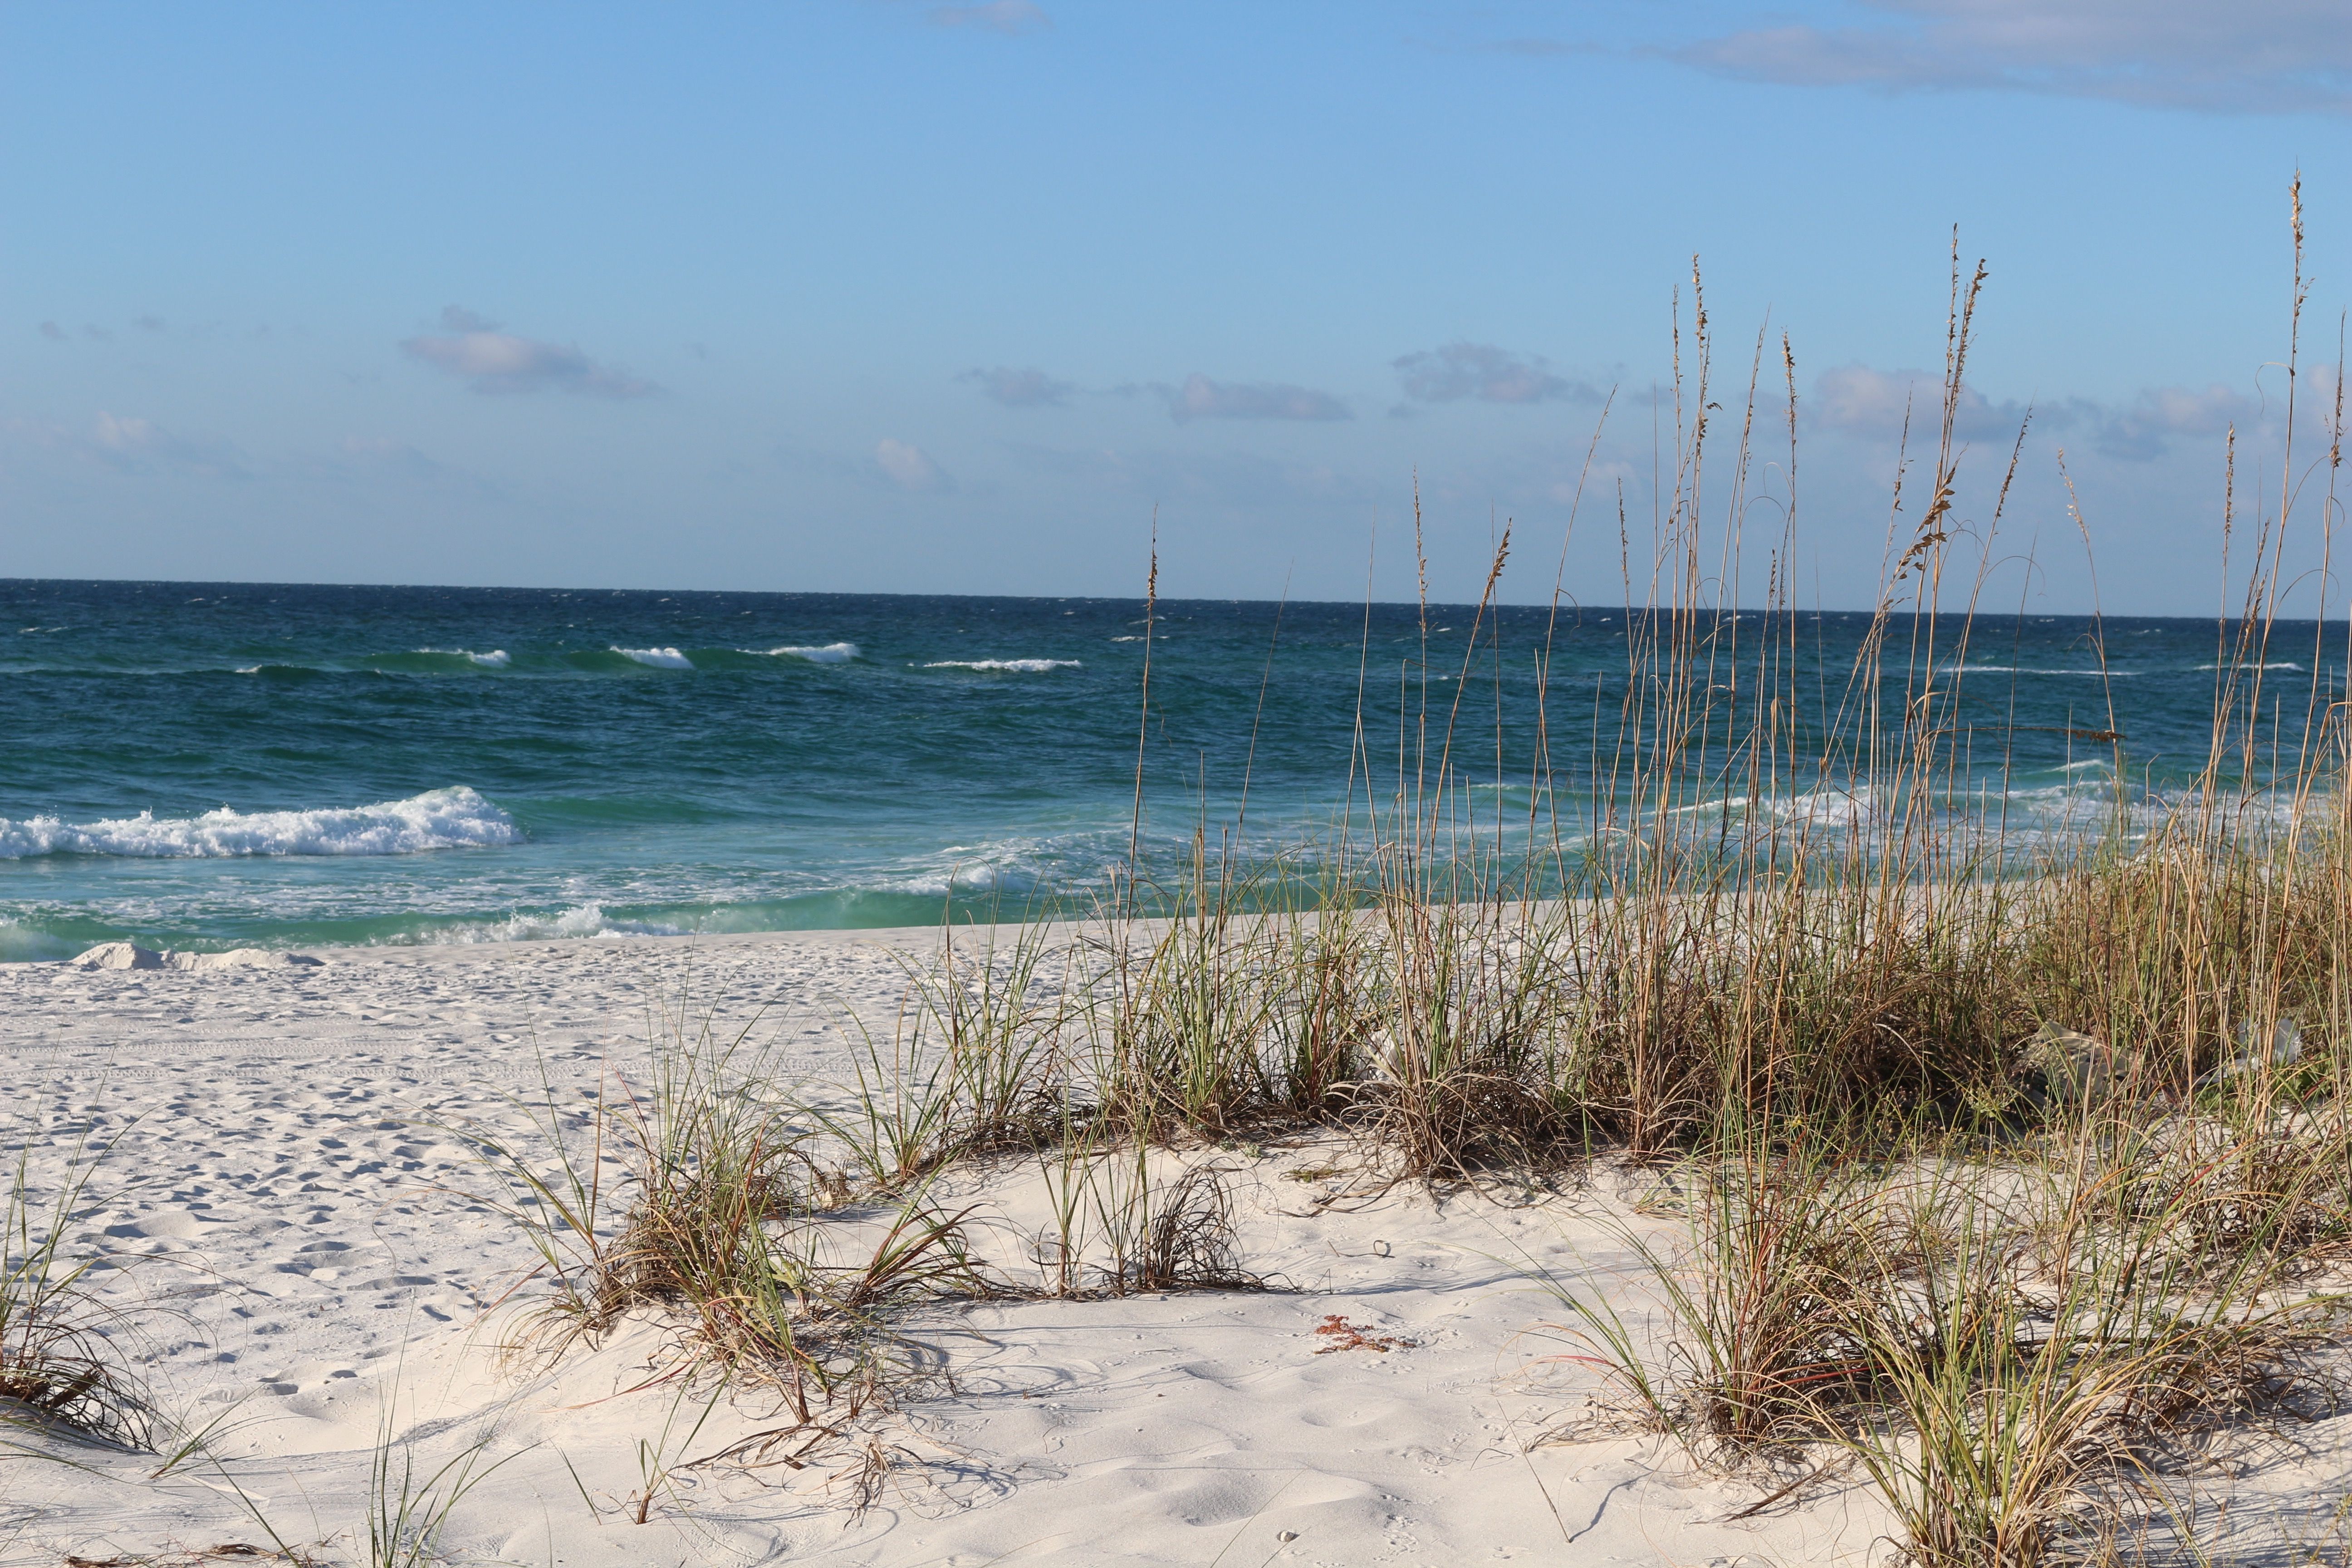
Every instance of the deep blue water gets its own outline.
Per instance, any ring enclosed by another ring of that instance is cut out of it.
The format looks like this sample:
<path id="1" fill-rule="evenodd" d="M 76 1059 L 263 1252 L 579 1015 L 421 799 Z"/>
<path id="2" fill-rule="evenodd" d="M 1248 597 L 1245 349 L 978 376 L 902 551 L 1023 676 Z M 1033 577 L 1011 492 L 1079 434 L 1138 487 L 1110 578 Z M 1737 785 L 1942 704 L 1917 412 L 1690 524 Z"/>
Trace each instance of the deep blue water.
<path id="1" fill-rule="evenodd" d="M 720 931 L 914 923 L 1101 898 L 1130 844 L 1145 647 L 1141 601 L 0 581 L 0 958 L 58 957 L 114 937 L 192 946 L 511 940 L 614 931 Z M 1452 759 L 1467 808 L 1521 820 L 1531 804 L 1572 843 L 1588 819 L 1629 682 L 1625 611 L 1511 608 L 1487 616 L 1472 657 L 1470 607 L 1432 607 L 1412 606 L 1184 602 L 1159 605 L 1145 743 L 1147 870 L 1181 864 L 1197 830 L 1247 859 L 1327 837 L 1352 800 L 1393 793 L 1399 763 L 1430 773 L 1459 692 Z M 1966 770 L 2029 820 L 2114 795 L 2113 749 L 2063 731 L 2123 731 L 2130 791 L 2163 790 L 2204 761 L 2218 658 L 2212 621 L 2032 618 L 1977 623 L 1966 656 Z M 1868 617 L 1806 615 L 1779 629 L 1755 615 L 1717 624 L 1718 689 L 1749 683 L 1759 638 L 1780 636 L 1785 679 L 1819 695 L 1807 724 L 1826 723 Z M 2315 657 L 2313 626 L 2275 628 L 2264 679 L 2289 742 L 2312 700 L 2341 689 L 2342 631 Z M 1538 658 L 1550 643 L 1542 712 L 1553 767 L 1538 769 Z M 1888 637 L 1898 665 L 1922 626 L 1898 619 Z M 1950 661 L 1958 624 L 1934 627 Z M 1234 835 L 1246 771 L 1246 832 Z"/>

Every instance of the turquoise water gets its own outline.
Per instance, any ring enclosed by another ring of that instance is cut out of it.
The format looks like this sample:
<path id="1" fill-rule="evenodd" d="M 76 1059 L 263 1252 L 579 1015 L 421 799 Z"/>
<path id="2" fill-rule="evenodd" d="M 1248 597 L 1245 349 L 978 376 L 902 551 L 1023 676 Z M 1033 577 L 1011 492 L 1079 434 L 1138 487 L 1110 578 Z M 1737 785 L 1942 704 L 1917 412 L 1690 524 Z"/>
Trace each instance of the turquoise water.
<path id="1" fill-rule="evenodd" d="M 1537 748 L 1537 654 L 1552 646 L 1544 706 L 1555 770 L 1539 811 L 1575 839 L 1628 681 L 1624 611 L 1510 609 L 1488 617 L 1471 658 L 1472 609 L 1450 606 L 1418 607 L 1185 602 L 1159 606 L 1148 723 L 1141 723 L 1145 606 L 1139 601 L 0 581 L 0 959 L 57 958 L 116 937 L 181 946 L 413 942 L 917 923 L 1096 900 L 1127 859 L 1143 731 L 1146 871 L 1181 864 L 1198 827 L 1246 859 L 1327 837 L 1370 771 L 1393 785 L 1401 700 L 1416 715 L 1427 690 L 1432 757 L 1460 688 L 1456 755 L 1470 806 L 1525 820 Z M 2162 794 L 2204 759 L 2217 661 L 2213 622 L 2032 618 L 1978 625 L 1967 658 L 1971 771 L 2024 820 L 2062 820 L 2115 795 L 2109 749 L 2061 732 L 2112 725 L 2129 735 L 2129 791 Z M 2341 630 L 2320 651 L 2308 624 L 2274 630 L 2265 676 L 2283 725 L 2341 689 Z M 1831 708 L 1868 618 L 1802 616 L 1790 658 Z"/>

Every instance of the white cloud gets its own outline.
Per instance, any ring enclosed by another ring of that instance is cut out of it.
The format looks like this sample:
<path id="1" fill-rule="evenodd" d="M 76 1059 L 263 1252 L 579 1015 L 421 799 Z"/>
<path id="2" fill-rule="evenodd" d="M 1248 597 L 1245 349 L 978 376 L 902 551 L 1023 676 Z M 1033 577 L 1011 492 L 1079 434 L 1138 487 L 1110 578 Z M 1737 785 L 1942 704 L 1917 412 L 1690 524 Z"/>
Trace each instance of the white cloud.
<path id="1" fill-rule="evenodd" d="M 929 13 L 929 20 L 936 26 L 978 28 L 1007 36 L 1017 36 L 1050 27 L 1051 20 L 1042 7 L 1029 0 L 982 0 L 982 3 L 936 5 Z"/>
<path id="2" fill-rule="evenodd" d="M 1903 436 L 1907 416 L 1912 444 L 1935 440 L 1940 427 L 1943 380 L 1939 374 L 1917 370 L 1882 371 L 1858 363 L 1827 369 L 1817 379 L 1811 399 L 1800 406 L 1815 424 L 1846 434 L 1890 441 Z M 2014 435 L 2027 407 L 2011 400 L 1994 405 L 1973 387 L 1963 386 L 1955 412 L 1955 433 L 1964 439 L 1976 440 Z M 2037 420 L 2047 422 L 2054 416 L 2037 411 Z"/>
<path id="3" fill-rule="evenodd" d="M 31 436 L 39 445 L 68 450 L 121 474 L 244 479 L 249 476 L 236 447 L 219 438 L 180 434 L 145 417 L 121 416 L 100 410 L 84 430 L 57 426 L 18 426 L 19 432 Z"/>
<path id="4" fill-rule="evenodd" d="M 2262 415 L 2256 401 L 2217 384 L 2200 391 L 2179 386 L 2145 390 L 2129 408 L 2105 414 L 2096 424 L 2093 442 L 2103 454 L 2130 460 L 2149 460 L 2167 454 L 2175 437 L 2218 437 L 2233 426 L 2249 426 Z"/>
<path id="5" fill-rule="evenodd" d="M 1205 418 L 1252 420 L 1325 421 L 1349 419 L 1351 416 L 1345 405 L 1328 394 L 1286 384 L 1257 383 L 1217 383 L 1196 372 L 1179 385 L 1155 384 L 1149 388 L 1166 402 L 1172 418 L 1181 423 Z"/>
<path id="6" fill-rule="evenodd" d="M 1542 356 L 1518 356 L 1496 346 L 1457 342 L 1436 349 L 1407 354 L 1393 361 L 1407 396 L 1423 402 L 1446 402 L 1468 399 L 1501 404 L 1530 404 L 1557 399 L 1598 402 L 1601 395 L 1588 383 L 1571 382 L 1550 373 Z"/>
<path id="7" fill-rule="evenodd" d="M 979 383 L 984 395 L 1008 407 L 1059 406 L 1077 389 L 1072 384 L 1054 378 L 1039 368 L 994 367 L 971 369 L 957 379 Z"/>
<path id="8" fill-rule="evenodd" d="M 592 361 L 577 349 L 528 339 L 499 331 L 498 324 L 453 304 L 441 312 L 442 333 L 405 339 L 400 345 L 408 355 L 467 382 L 474 392 L 489 395 L 516 394 L 551 390 L 611 398 L 632 398 L 656 395 L 660 389 L 653 384 Z"/>
<path id="9" fill-rule="evenodd" d="M 2218 438 L 2233 426 L 2242 431 L 2278 426 L 2284 409 L 2218 384 L 2201 389 L 2176 386 L 2147 388 L 2123 406 L 2075 395 L 2032 405 L 2033 429 L 2051 435 L 2080 430 L 2100 455 L 2125 461 L 2146 462 L 2166 457 L 2180 438 Z M 1822 372 L 1802 408 L 1813 426 L 1864 439 L 1891 443 L 1902 435 L 1907 408 L 1913 447 L 1937 438 L 1944 386 L 1940 375 L 1918 370 L 1883 371 L 1853 363 Z M 1966 441 L 2011 441 L 2028 414 L 2028 405 L 2014 400 L 1993 402 L 1973 387 L 1964 387 L 1957 408 L 1956 433 Z M 2325 367 L 2307 377 L 2298 416 L 2307 429 L 2323 429 L 2332 419 L 2333 383 Z"/>
<path id="10" fill-rule="evenodd" d="M 926 452 L 913 444 L 886 437 L 877 443 L 874 453 L 874 464 L 885 479 L 900 489 L 917 492 L 937 492 L 952 489 L 952 480 Z"/>
<path id="11" fill-rule="evenodd" d="M 2095 98 L 2162 108 L 2250 113 L 2352 112 L 2352 7 L 2338 0 L 1860 0 L 1859 26 L 1781 25 L 1738 31 L 1659 52 L 1691 66 L 1741 79 L 1802 85 L 1857 85 L 1885 91 L 1995 89 Z"/>

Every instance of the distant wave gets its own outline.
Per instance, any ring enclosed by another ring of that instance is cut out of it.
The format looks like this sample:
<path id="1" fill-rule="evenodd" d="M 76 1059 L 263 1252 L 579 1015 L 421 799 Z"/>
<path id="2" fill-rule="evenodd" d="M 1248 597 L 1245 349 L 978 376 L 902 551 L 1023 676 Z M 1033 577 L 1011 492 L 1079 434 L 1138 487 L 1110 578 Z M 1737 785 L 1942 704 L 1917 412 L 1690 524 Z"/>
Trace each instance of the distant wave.
<path id="1" fill-rule="evenodd" d="M 467 667 L 502 669 L 511 666 L 511 656 L 503 648 L 482 652 L 458 647 L 423 647 L 404 651 L 370 654 L 345 659 L 327 655 L 324 662 L 274 660 L 235 668 L 236 674 L 311 677 L 318 676 L 382 674 L 430 675 Z M 197 673 L 202 671 L 174 670 L 151 673 Z"/>
<path id="2" fill-rule="evenodd" d="M 643 648 L 630 648 L 614 646 L 610 650 L 639 664 L 656 668 L 674 669 L 691 669 L 695 667 L 684 653 L 675 647 L 661 647 Z"/>
<path id="3" fill-rule="evenodd" d="M 1979 664 L 1947 668 L 1944 673 L 1949 675 L 1969 673 L 1988 673 L 1996 672 L 2078 676 L 2106 676 L 2116 679 L 2135 678 L 2142 672 L 2126 669 L 2105 669 L 2095 668 L 2020 667 L 1996 664 Z"/>
<path id="4" fill-rule="evenodd" d="M 2300 671 L 2305 668 L 2298 663 L 2290 661 L 2281 661 L 2252 665 L 2240 666 L 2208 663 L 2194 667 L 2200 671 L 2212 671 L 2218 668 L 2258 668 L 2263 670 L 2277 669 L 2294 671 Z"/>
<path id="5" fill-rule="evenodd" d="M 508 668 L 511 662 L 510 656 L 503 649 L 480 652 L 461 648 L 421 647 L 414 651 L 420 654 L 460 657 L 478 666 L 497 668 Z"/>
<path id="6" fill-rule="evenodd" d="M 748 653 L 762 653 L 768 657 L 793 658 L 814 663 L 838 663 L 851 661 L 859 656 L 857 645 L 847 642 L 835 642 L 820 646 L 782 646 L 761 650 L 747 649 L 738 650 Z"/>
<path id="7" fill-rule="evenodd" d="M 462 785 L 430 791 L 406 799 L 356 807 L 243 813 L 226 807 L 191 818 L 157 818 L 146 812 L 131 817 L 71 825 L 53 816 L 0 820 L 0 858 L 17 859 L 58 854 L 157 858 L 195 858 L 257 856 L 387 856 L 447 848 L 492 847 L 517 843 L 522 836 L 510 816 L 469 787 Z"/>
<path id="8" fill-rule="evenodd" d="M 253 665 L 235 668 L 234 673 L 243 676 L 265 675 L 276 678 L 307 679 L 326 675 L 356 672 L 320 665 L 281 661 L 266 661 Z M 209 672 L 202 670 L 177 670 L 165 669 L 134 672 L 142 674 L 173 675 Z M 109 674 L 135 673 L 117 670 L 102 672 Z M 355 673 L 381 673 L 363 669 Z"/>
<path id="9" fill-rule="evenodd" d="M 961 661 L 956 660 L 929 662 L 920 667 L 927 668 L 961 668 L 982 671 L 1001 671 L 1035 673 L 1064 668 L 1083 668 L 1082 661 L 1073 659 L 1020 658 Z"/>

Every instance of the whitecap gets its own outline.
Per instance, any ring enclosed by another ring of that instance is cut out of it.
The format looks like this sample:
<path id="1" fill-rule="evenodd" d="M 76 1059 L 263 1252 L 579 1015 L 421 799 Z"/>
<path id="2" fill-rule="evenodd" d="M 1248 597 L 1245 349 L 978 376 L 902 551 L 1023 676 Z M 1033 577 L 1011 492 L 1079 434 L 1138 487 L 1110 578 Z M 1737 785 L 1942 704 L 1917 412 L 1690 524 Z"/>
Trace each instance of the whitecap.
<path id="1" fill-rule="evenodd" d="M 1072 659 L 1020 658 L 961 661 L 935 661 L 920 666 L 927 668 L 961 668 L 983 671 L 999 671 L 1037 673 L 1062 668 L 1082 668 L 1082 661 Z"/>
<path id="2" fill-rule="evenodd" d="M 2102 676 L 2116 679 L 2135 678 L 2141 672 L 2119 668 L 2032 667 L 1982 663 L 1947 667 L 1940 672 L 1947 676 L 1992 672 L 2095 677 Z"/>
<path id="3" fill-rule="evenodd" d="M 1040 837 L 1016 836 L 1002 839 L 951 845 L 906 857 L 880 875 L 859 882 L 863 889 L 929 897 L 1035 894 L 1088 885 L 1116 862 L 1123 864 L 1129 839 L 1124 826 L 1113 834 L 1071 833 Z"/>
<path id="4" fill-rule="evenodd" d="M 856 658 L 859 653 L 857 646 L 847 641 L 818 646 L 780 646 L 763 650 L 743 649 L 738 651 L 761 654 L 766 657 L 793 658 L 814 663 L 842 663 Z"/>
<path id="5" fill-rule="evenodd" d="M 2220 665 L 2209 663 L 2194 667 L 2200 671 L 2212 671 L 2218 668 L 2254 668 L 2263 670 L 2276 669 L 2293 671 L 2300 671 L 2305 668 L 2298 663 L 2290 661 L 2280 661 L 2251 665 Z"/>
<path id="6" fill-rule="evenodd" d="M 406 799 L 354 807 L 243 813 L 226 806 L 192 818 L 158 818 L 145 811 L 136 816 L 70 825 L 53 816 L 0 821 L 0 860 L 71 854 L 147 858 L 204 858 L 256 856 L 388 856 L 446 848 L 502 846 L 519 842 L 522 836 L 510 816 L 469 787 L 461 785 L 430 791 Z"/>
<path id="7" fill-rule="evenodd" d="M 1049 870 L 1024 855 L 1001 851 L 972 851 L 944 865 L 886 881 L 881 885 L 891 891 L 931 897 L 995 893 L 1033 893 L 1044 889 L 1051 880 Z"/>
<path id="8" fill-rule="evenodd" d="M 644 648 L 627 648 L 615 646 L 610 650 L 640 664 L 656 668 L 676 669 L 690 669 L 694 668 L 689 659 L 675 647 L 661 647 Z"/>
<path id="9" fill-rule="evenodd" d="M 462 657 L 477 666 L 497 668 L 508 668 L 510 664 L 510 656 L 502 648 L 481 653 L 463 648 L 422 647 L 415 651 L 423 654 L 442 655 Z"/>
<path id="10" fill-rule="evenodd" d="M 673 923 L 608 917 L 600 903 L 591 900 L 550 914 L 517 913 L 501 921 L 466 924 L 444 928 L 424 934 L 419 940 L 427 945 L 465 945 L 497 942 L 592 939 L 610 940 L 640 935 L 670 936 L 685 934 L 688 928 Z"/>

